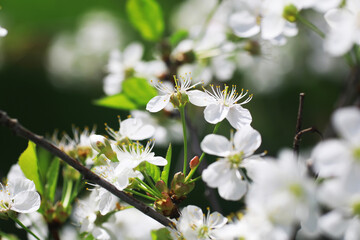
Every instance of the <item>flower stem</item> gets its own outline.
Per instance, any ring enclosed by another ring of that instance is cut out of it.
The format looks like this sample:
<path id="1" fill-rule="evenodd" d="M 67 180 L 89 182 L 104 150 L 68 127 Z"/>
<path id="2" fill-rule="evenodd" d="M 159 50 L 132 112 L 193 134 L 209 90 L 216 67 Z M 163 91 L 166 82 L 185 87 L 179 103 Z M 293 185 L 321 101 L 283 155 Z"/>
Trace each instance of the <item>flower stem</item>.
<path id="1" fill-rule="evenodd" d="M 70 202 L 71 196 L 72 195 L 73 181 L 71 180 L 67 180 L 67 181 L 66 185 L 67 183 L 66 193 L 64 198 L 63 205 L 65 209 L 67 208 Z"/>
<path id="2" fill-rule="evenodd" d="M 183 172 L 186 177 L 187 169 L 187 136 L 186 126 L 185 113 L 185 106 L 183 105 L 179 107 L 180 114 L 181 116 L 183 132 L 184 144 L 184 159 Z"/>
<path id="3" fill-rule="evenodd" d="M 325 34 L 317 27 L 305 18 L 303 17 L 299 14 L 297 14 L 296 18 L 306 26 L 316 33 L 322 38 L 325 38 Z"/>
<path id="4" fill-rule="evenodd" d="M 161 193 L 155 186 L 152 180 L 149 175 L 145 172 L 141 173 L 143 174 L 146 180 L 150 185 L 150 187 L 158 193 L 161 194 Z"/>
<path id="5" fill-rule="evenodd" d="M 15 222 L 20 225 L 23 229 L 33 236 L 38 240 L 40 240 L 40 238 L 36 235 L 28 228 L 18 219 L 10 214 L 8 216 Z"/>
<path id="6" fill-rule="evenodd" d="M 138 178 L 135 179 L 141 184 L 137 186 L 141 187 L 140 188 L 146 192 L 147 192 L 155 197 L 160 199 L 162 198 L 161 194 L 158 193 L 146 184 L 145 182 Z"/>
<path id="7" fill-rule="evenodd" d="M 156 198 L 151 197 L 147 195 L 140 193 L 130 189 L 126 189 L 123 191 L 131 193 L 135 195 L 138 195 L 139 196 L 155 202 L 156 200 Z"/>
<path id="8" fill-rule="evenodd" d="M 191 170 L 188 175 L 185 179 L 185 183 L 190 182 L 190 180 L 193 175 L 202 161 L 205 156 L 205 152 L 203 152 L 200 157 L 199 160 L 199 164 L 195 167 L 192 169 Z M 222 122 L 220 122 L 216 124 L 214 128 L 213 133 L 214 135 L 217 132 L 221 123 Z"/>

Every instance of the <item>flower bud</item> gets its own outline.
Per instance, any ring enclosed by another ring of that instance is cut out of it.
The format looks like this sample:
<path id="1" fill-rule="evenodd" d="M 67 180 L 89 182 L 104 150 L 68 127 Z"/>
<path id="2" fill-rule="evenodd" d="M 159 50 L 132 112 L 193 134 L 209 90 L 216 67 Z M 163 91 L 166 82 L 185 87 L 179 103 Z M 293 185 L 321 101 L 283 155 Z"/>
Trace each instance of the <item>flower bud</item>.
<path id="1" fill-rule="evenodd" d="M 171 183 L 171 190 L 176 196 L 176 198 L 181 198 L 181 197 L 186 195 L 191 192 L 194 188 L 195 187 L 195 183 L 194 182 L 190 183 L 185 183 L 185 175 L 181 172 L 179 172 L 175 174 L 173 179 Z"/>
<path id="2" fill-rule="evenodd" d="M 199 158 L 200 157 L 197 156 L 193 157 L 190 161 L 189 166 L 190 164 L 190 169 L 192 169 L 198 166 L 199 164 Z"/>
<path id="3" fill-rule="evenodd" d="M 161 180 L 159 181 L 155 184 L 155 186 L 161 193 L 166 193 L 168 192 L 168 188 L 164 181 L 163 180 Z"/>
<path id="4" fill-rule="evenodd" d="M 99 155 L 103 154 L 109 159 L 114 162 L 118 162 L 117 156 L 115 152 L 112 149 L 110 142 L 104 137 L 100 135 L 95 135 L 95 134 L 90 136 L 90 143 L 93 148 L 100 153 L 99 154 Z"/>
<path id="5" fill-rule="evenodd" d="M 296 22 L 298 13 L 298 10 L 295 5 L 291 4 L 289 5 L 284 8 L 282 16 L 288 21 L 291 22 Z"/>

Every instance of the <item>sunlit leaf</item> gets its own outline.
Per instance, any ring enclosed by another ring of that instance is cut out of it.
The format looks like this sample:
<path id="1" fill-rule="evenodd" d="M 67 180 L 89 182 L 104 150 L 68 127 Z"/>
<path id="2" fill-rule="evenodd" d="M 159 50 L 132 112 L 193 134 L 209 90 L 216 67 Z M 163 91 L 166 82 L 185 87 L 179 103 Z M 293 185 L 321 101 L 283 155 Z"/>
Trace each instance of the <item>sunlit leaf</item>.
<path id="1" fill-rule="evenodd" d="M 38 168 L 38 161 L 36 151 L 36 144 L 30 141 L 29 140 L 27 149 L 20 155 L 18 163 L 21 169 L 26 177 L 34 182 L 37 190 L 42 196 L 43 193 L 43 187 L 42 183 L 40 179 L 40 176 Z"/>
<path id="2" fill-rule="evenodd" d="M 128 0 L 126 7 L 129 18 L 133 25 L 141 34 L 144 39 L 152 41 L 156 41 L 161 37 L 164 30 L 164 22 L 163 17 L 162 10 L 158 3 L 154 0 Z"/>
<path id="3" fill-rule="evenodd" d="M 171 240 L 172 238 L 169 230 L 165 228 L 160 228 L 162 229 L 152 230 L 151 233 L 152 240 Z"/>
<path id="4" fill-rule="evenodd" d="M 130 78 L 123 82 L 123 94 L 125 94 L 128 99 L 129 99 L 138 105 L 138 107 L 145 106 L 150 100 L 151 99 L 157 95 L 157 92 L 154 87 L 151 86 L 146 79 L 140 78 Z"/>
<path id="5" fill-rule="evenodd" d="M 172 148 L 170 143 L 169 145 L 166 156 L 167 164 L 168 165 L 165 165 L 163 170 L 161 174 L 161 180 L 163 180 L 167 186 L 168 182 L 168 180 L 170 169 L 172 154 Z"/>
<path id="6" fill-rule="evenodd" d="M 144 163 L 146 163 L 145 166 L 145 170 L 148 175 L 155 181 L 153 182 L 156 182 L 160 180 L 160 170 L 158 166 L 151 164 L 147 162 Z"/>
<path id="7" fill-rule="evenodd" d="M 171 46 L 175 47 L 179 42 L 187 38 L 188 36 L 189 35 L 187 30 L 179 30 L 176 32 L 171 36 L 169 41 L 170 41 Z"/>
<path id="8" fill-rule="evenodd" d="M 131 100 L 124 94 L 115 94 L 117 95 L 108 96 L 101 99 L 95 101 L 95 104 L 100 106 L 117 109 L 126 110 L 132 110 L 137 108 L 136 104 Z"/>
<path id="9" fill-rule="evenodd" d="M 57 183 L 58 179 L 60 164 L 60 162 L 58 158 L 54 158 L 54 159 L 51 164 L 47 173 L 47 177 L 46 190 L 48 199 L 53 202 L 54 200 Z"/>

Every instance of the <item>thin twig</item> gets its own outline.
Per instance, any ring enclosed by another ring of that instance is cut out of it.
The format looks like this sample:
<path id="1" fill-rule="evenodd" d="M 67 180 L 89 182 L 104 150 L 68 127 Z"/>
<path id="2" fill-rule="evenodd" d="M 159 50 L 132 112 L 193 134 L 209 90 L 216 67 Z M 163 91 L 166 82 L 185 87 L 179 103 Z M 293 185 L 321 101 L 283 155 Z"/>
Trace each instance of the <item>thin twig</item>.
<path id="1" fill-rule="evenodd" d="M 321 138 L 323 138 L 322 133 L 314 127 L 310 127 L 302 130 L 297 133 L 294 138 L 294 146 L 293 144 L 294 153 L 295 153 L 297 157 L 299 153 L 299 148 L 302 135 L 306 133 L 315 133 L 319 134 Z"/>
<path id="2" fill-rule="evenodd" d="M 0 124 L 11 129 L 15 135 L 22 137 L 33 142 L 47 150 L 64 161 L 82 174 L 84 178 L 89 180 L 104 188 L 125 202 L 133 206 L 143 213 L 157 221 L 165 226 L 175 227 L 173 223 L 169 219 L 162 215 L 157 212 L 150 207 L 139 201 L 133 197 L 117 189 L 116 187 L 97 175 L 82 165 L 77 161 L 73 158 L 69 156 L 58 148 L 42 137 L 35 134 L 25 128 L 15 119 L 9 117 L 6 112 L 0 110 Z"/>
<path id="3" fill-rule="evenodd" d="M 302 116 L 303 108 L 305 93 L 300 93 L 299 96 L 299 104 L 297 118 L 295 134 L 293 145 L 293 148 L 294 154 L 297 158 L 299 154 L 299 140 L 296 139 L 297 134 L 300 132 L 302 125 Z"/>

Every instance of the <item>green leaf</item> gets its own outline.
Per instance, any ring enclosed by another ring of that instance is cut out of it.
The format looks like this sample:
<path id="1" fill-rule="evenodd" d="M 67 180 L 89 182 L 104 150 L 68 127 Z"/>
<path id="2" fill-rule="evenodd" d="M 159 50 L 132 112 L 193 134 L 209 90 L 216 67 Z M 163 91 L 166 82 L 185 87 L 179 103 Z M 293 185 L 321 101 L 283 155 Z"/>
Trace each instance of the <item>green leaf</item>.
<path id="1" fill-rule="evenodd" d="M 162 229 L 152 230 L 151 233 L 152 240 L 172 240 L 172 238 L 169 230 L 165 228 L 160 228 Z"/>
<path id="2" fill-rule="evenodd" d="M 187 38 L 189 34 L 187 30 L 179 30 L 173 34 L 172 35 L 169 40 L 172 47 L 174 47 L 181 41 Z"/>
<path id="3" fill-rule="evenodd" d="M 166 156 L 167 163 L 164 168 L 161 174 L 161 180 L 163 180 L 166 184 L 166 185 L 168 184 L 168 180 L 170 169 L 172 154 L 172 148 L 170 143 L 169 145 Z"/>
<path id="4" fill-rule="evenodd" d="M 150 163 L 149 164 L 146 160 L 145 165 L 145 170 L 148 175 L 155 181 L 153 182 L 156 182 L 160 180 L 160 171 L 159 167 Z"/>
<path id="5" fill-rule="evenodd" d="M 130 20 L 133 25 L 141 34 L 144 39 L 152 41 L 157 41 L 161 37 L 164 30 L 164 22 L 163 17 L 162 10 L 158 3 L 154 0 L 128 0 L 126 7 L 127 13 Z"/>
<path id="6" fill-rule="evenodd" d="M 101 99 L 95 101 L 95 104 L 100 106 L 117 109 L 126 110 L 132 110 L 137 108 L 136 104 L 125 95 L 121 93 L 122 94 L 118 94 L 110 96 L 105 97 Z"/>
<path id="7" fill-rule="evenodd" d="M 124 94 L 132 101 L 138 105 L 138 107 L 146 106 L 149 101 L 154 97 L 157 96 L 157 92 L 154 87 L 151 86 L 146 79 L 142 78 L 130 78 L 123 82 L 122 89 L 123 87 L 123 94 Z"/>
<path id="8" fill-rule="evenodd" d="M 37 148 L 38 167 L 40 175 L 41 181 L 44 182 L 46 181 L 46 177 L 48 169 L 48 168 L 50 164 L 52 156 L 51 153 L 46 150 L 42 148 Z"/>
<path id="9" fill-rule="evenodd" d="M 36 151 L 36 144 L 30 141 L 29 140 L 27 149 L 20 155 L 18 163 L 19 164 L 21 169 L 26 177 L 34 182 L 37 190 L 42 196 L 43 194 L 43 187 L 42 183 L 40 179 L 40 176 L 38 168 L 38 163 Z"/>
<path id="10" fill-rule="evenodd" d="M 58 179 L 60 165 L 60 161 L 58 158 L 54 158 L 47 173 L 47 177 L 46 190 L 48 199 L 52 202 L 54 202 L 55 193 Z"/>

